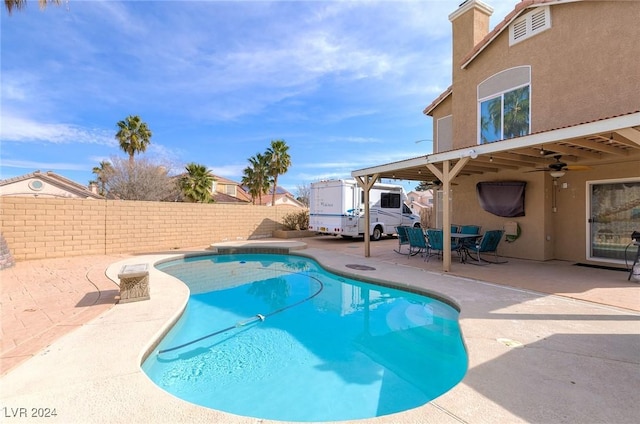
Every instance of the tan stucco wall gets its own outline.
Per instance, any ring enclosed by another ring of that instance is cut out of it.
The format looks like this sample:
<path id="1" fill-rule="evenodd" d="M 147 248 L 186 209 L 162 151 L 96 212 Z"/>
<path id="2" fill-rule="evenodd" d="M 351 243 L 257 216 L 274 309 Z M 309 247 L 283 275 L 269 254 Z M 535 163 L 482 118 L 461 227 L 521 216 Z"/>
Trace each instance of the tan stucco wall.
<path id="1" fill-rule="evenodd" d="M 547 193 L 545 189 L 545 173 L 533 173 L 523 174 L 511 172 L 501 172 L 493 176 L 486 175 L 480 176 L 472 176 L 456 179 L 452 191 L 452 223 L 460 225 L 482 225 L 482 233 L 488 230 L 503 229 L 505 222 L 514 221 L 520 225 L 522 231 L 520 236 L 514 243 L 506 243 L 502 241 L 499 250 L 500 254 L 511 257 L 541 260 L 550 259 L 549 247 L 544 242 L 544 228 L 547 222 L 542 209 L 534 206 L 546 202 Z M 476 184 L 482 181 L 527 181 L 525 192 L 525 216 L 521 217 L 506 218 L 497 216 L 483 210 L 478 201 L 476 193 Z"/>
<path id="2" fill-rule="evenodd" d="M 199 246 L 205 247 L 215 242 L 270 237 L 274 230 L 280 229 L 283 216 L 298 210 L 290 206 L 272 207 L 245 205 L 206 204 L 70 199 L 46 199 L 19 197 L 3 197 L 0 201 L 0 230 L 7 242 L 15 260 L 22 260 L 98 254 L 136 253 Z"/>
<path id="3" fill-rule="evenodd" d="M 502 171 L 495 174 L 488 174 L 456 178 L 452 191 L 452 223 L 461 225 L 470 224 L 481 225 L 483 230 L 502 229 L 506 221 L 517 221 L 522 229 L 521 235 L 513 244 L 502 241 L 499 250 L 500 254 L 511 257 L 538 260 L 556 259 L 587 263 L 587 248 L 588 232 L 586 210 L 588 210 L 587 199 L 587 182 L 633 178 L 640 179 L 640 164 L 635 161 L 628 161 L 611 165 L 603 165 L 588 171 L 570 171 L 560 178 L 556 187 L 556 212 L 553 212 L 552 203 L 554 186 L 552 178 L 545 172 L 526 172 Z M 476 184 L 481 181 L 508 181 L 527 181 L 525 196 L 525 216 L 510 218 L 499 217 L 482 210 L 476 196 Z M 563 183 L 567 183 L 567 188 L 562 188 Z"/>
<path id="4" fill-rule="evenodd" d="M 517 66 L 531 65 L 531 132 L 537 132 L 590 121 L 640 110 L 640 98 L 638 91 L 640 78 L 640 2 L 608 1 L 591 1 L 562 4 L 551 7 L 552 28 L 510 47 L 508 27 L 461 72 L 456 72 L 453 87 L 454 148 L 459 148 L 477 144 L 477 85 L 498 72 Z M 454 67 L 460 67 L 461 63 L 454 63 Z"/>
<path id="5" fill-rule="evenodd" d="M 586 209 L 587 211 L 587 182 L 602 181 L 610 181 L 618 179 L 633 178 L 640 181 L 640 163 L 629 161 L 610 165 L 603 165 L 586 172 L 567 172 L 564 177 L 559 179 L 559 187 L 557 193 L 557 212 L 552 216 L 556 233 L 554 242 L 555 250 L 555 255 L 557 259 L 577 261 L 578 260 L 586 262 L 586 248 L 588 240 Z M 567 183 L 567 189 L 562 188 L 561 183 Z"/>

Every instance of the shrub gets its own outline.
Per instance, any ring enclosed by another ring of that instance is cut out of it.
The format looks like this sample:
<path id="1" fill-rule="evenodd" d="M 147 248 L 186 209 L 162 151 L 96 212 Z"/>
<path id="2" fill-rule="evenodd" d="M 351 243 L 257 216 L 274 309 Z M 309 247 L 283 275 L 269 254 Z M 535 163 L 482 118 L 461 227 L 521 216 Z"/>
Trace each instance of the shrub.
<path id="1" fill-rule="evenodd" d="M 307 230 L 309 225 L 309 210 L 301 210 L 303 211 L 293 212 L 285 215 L 282 219 L 282 223 L 285 230 Z"/>

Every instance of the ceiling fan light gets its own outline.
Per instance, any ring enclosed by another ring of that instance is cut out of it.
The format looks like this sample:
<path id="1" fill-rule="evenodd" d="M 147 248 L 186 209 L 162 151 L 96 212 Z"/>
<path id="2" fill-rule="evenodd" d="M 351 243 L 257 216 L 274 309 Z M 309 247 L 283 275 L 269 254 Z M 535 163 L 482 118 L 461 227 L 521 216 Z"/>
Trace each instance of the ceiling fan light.
<path id="1" fill-rule="evenodd" d="M 559 178 L 564 176 L 565 175 L 565 171 L 559 170 L 553 170 L 555 171 L 550 171 L 550 176 L 554 178 Z"/>

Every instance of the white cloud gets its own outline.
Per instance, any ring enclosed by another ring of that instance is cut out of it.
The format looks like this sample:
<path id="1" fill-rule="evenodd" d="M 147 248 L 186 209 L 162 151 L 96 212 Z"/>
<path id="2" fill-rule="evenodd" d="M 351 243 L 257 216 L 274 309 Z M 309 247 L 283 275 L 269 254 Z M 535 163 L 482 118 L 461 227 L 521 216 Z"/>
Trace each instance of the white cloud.
<path id="1" fill-rule="evenodd" d="M 42 170 L 53 170 L 84 171 L 88 168 L 86 164 L 55 162 L 32 161 L 24 160 L 12 160 L 2 159 L 2 167 L 11 168 L 37 169 Z"/>
<path id="2" fill-rule="evenodd" d="M 232 164 L 230 165 L 218 166 L 214 166 L 210 167 L 214 175 L 218 175 L 231 179 L 244 176 L 244 170 L 247 166 L 245 163 L 244 165 L 238 164 Z"/>
<path id="3" fill-rule="evenodd" d="M 2 126 L 0 129 L 0 139 L 4 142 L 8 141 L 23 142 L 46 142 L 56 144 L 67 144 L 71 143 L 94 144 L 113 146 L 117 146 L 113 133 L 102 129 L 87 129 L 76 125 L 60 123 L 46 123 L 37 121 L 29 118 L 25 118 L 9 115 L 2 115 Z"/>

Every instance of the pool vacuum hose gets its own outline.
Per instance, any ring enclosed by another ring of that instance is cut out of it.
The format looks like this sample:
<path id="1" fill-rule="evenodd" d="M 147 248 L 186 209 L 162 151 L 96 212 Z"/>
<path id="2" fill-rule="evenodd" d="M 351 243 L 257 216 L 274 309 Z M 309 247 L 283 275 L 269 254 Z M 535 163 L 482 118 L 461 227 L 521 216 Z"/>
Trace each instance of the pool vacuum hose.
<path id="1" fill-rule="evenodd" d="M 320 294 L 324 287 L 322 282 L 314 276 L 308 276 L 319 284 L 318 290 L 310 296 L 297 302 L 274 311 L 268 314 L 257 314 L 243 321 L 239 321 L 234 325 L 185 343 L 174 347 L 158 351 L 157 354 L 158 355 L 180 349 L 203 340 L 226 332 L 238 328 L 245 326 L 258 321 L 263 322 L 267 318 L 308 301 Z"/>

